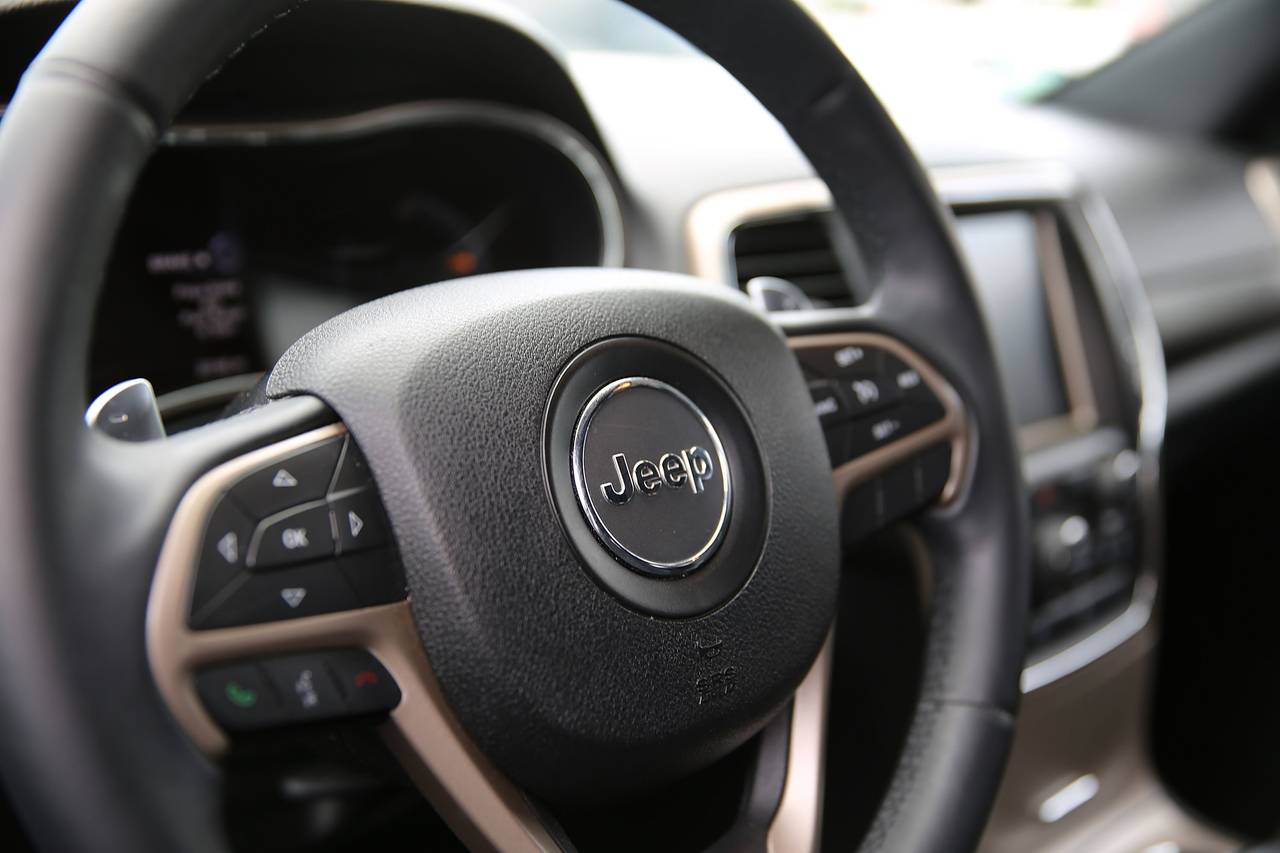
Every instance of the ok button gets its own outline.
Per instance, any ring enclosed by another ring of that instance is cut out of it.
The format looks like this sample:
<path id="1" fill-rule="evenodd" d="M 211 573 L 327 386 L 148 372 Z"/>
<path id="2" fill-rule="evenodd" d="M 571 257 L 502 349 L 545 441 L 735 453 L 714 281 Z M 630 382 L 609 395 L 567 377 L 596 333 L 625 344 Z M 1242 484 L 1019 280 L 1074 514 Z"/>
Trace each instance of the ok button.
<path id="1" fill-rule="evenodd" d="M 263 521 L 255 532 L 248 562 L 250 568 L 261 569 L 331 557 L 336 549 L 329 509 L 325 502 L 317 502 L 280 513 Z"/>

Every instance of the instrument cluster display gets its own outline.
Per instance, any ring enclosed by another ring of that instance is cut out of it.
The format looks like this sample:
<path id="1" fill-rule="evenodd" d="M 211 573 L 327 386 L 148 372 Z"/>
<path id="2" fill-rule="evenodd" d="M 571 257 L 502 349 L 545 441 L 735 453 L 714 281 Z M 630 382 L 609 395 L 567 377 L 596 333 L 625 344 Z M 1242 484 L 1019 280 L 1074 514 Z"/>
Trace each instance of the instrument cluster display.
<path id="1" fill-rule="evenodd" d="M 489 105 L 467 109 L 409 105 L 314 123 L 177 130 L 157 152 L 139 181 L 108 268 L 91 354 L 91 396 L 124 379 L 147 377 L 160 394 L 221 379 L 250 376 L 268 368 L 294 340 L 325 320 L 355 305 L 407 288 L 475 274 L 526 268 L 620 263 L 616 197 L 598 154 L 550 117 Z"/>

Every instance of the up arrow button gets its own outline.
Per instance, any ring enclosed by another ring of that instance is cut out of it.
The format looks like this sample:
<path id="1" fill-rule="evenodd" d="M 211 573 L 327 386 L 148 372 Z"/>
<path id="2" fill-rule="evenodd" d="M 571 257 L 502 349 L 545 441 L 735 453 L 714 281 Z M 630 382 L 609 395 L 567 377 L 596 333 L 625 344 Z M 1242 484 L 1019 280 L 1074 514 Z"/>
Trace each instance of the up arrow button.
<path id="1" fill-rule="evenodd" d="M 307 502 L 321 500 L 325 497 L 336 468 L 343 439 L 339 437 L 325 441 L 284 459 L 277 460 L 250 474 L 231 487 L 230 495 L 245 508 L 250 516 L 260 521 L 281 511 Z"/>
<path id="2" fill-rule="evenodd" d="M 293 488 L 298 485 L 298 481 L 287 469 L 281 468 L 276 473 L 272 480 L 272 486 L 276 488 Z"/>

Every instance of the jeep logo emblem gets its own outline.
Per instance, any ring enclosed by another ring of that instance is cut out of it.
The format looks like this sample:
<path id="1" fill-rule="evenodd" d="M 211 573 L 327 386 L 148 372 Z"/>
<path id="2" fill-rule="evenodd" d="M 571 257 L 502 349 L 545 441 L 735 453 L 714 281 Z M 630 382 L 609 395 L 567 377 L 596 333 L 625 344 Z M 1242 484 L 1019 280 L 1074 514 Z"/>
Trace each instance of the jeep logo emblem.
<path id="1" fill-rule="evenodd" d="M 730 473 L 720 438 L 703 412 L 683 393 L 662 381 L 632 376 L 609 383 L 586 403 L 575 427 L 572 458 L 574 484 L 580 506 L 595 535 L 625 565 L 645 573 L 666 576 L 686 574 L 706 561 L 719 545 L 728 526 L 731 502 Z"/>
<path id="2" fill-rule="evenodd" d="M 636 492 L 646 495 L 656 495 L 661 488 L 680 489 L 687 487 L 695 494 L 705 492 L 707 481 L 714 476 L 715 466 L 710 453 L 702 447 L 694 446 L 677 453 L 668 452 L 662 455 L 656 463 L 645 458 L 630 466 L 625 453 L 614 454 L 612 458 L 617 482 L 604 482 L 600 487 L 605 498 L 611 503 L 618 505 L 626 504 Z"/>

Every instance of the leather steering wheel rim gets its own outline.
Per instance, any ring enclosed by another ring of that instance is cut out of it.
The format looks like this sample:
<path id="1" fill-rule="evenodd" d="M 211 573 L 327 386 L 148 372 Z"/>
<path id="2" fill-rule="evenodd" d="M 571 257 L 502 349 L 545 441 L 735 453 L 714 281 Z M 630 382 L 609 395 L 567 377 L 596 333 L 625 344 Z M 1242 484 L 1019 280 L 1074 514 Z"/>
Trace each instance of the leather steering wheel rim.
<path id="1" fill-rule="evenodd" d="M 150 574 L 164 530 L 142 520 L 170 516 L 185 487 L 201 472 L 179 454 L 143 453 L 91 433 L 83 424 L 85 370 L 96 292 L 133 183 L 163 130 L 205 77 L 258 30 L 296 5 L 292 0 L 161 0 L 128 4 L 82 0 L 28 71 L 0 126 L 0 281 L 7 303 L 0 325 L 0 481 L 5 499 L 0 538 L 9 545 L 0 613 L 2 773 L 35 840 L 49 849 L 221 850 L 216 768 L 196 753 L 167 712 L 149 676 L 142 633 Z M 1027 597 L 1027 524 L 1015 441 L 984 324 L 940 206 L 912 153 L 857 73 L 806 14 L 787 0 L 756 3 L 748 15 L 732 0 L 631 0 L 727 68 L 776 116 L 830 188 L 876 279 L 878 326 L 915 341 L 964 399 L 974 446 L 972 469 L 959 499 L 919 521 L 936 577 L 923 686 L 902 759 L 864 848 L 868 849 L 966 851 L 976 846 L 1004 767 L 1017 704 Z M 110 513 L 85 496 L 132 483 L 130 494 Z M 130 572 L 115 571 L 141 553 L 154 559 Z M 845 316 L 811 325 L 847 328 Z"/>

